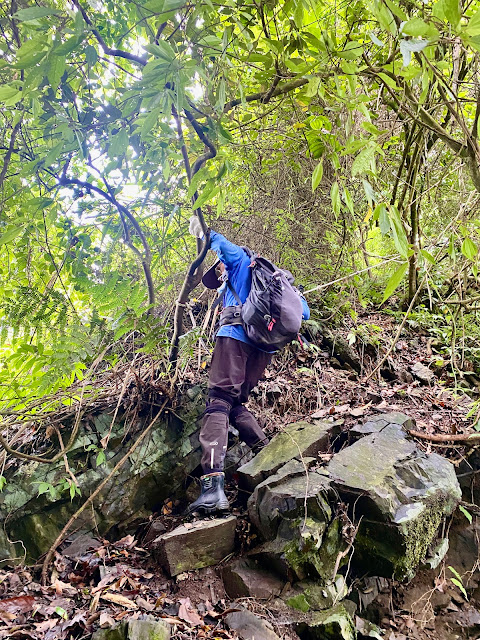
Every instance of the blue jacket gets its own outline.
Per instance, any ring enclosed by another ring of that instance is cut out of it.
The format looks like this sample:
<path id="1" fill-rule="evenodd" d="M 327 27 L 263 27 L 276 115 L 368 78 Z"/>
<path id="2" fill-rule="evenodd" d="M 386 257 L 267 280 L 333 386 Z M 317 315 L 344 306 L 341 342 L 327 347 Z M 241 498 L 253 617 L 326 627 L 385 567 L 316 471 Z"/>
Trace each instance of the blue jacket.
<path id="1" fill-rule="evenodd" d="M 243 304 L 247 298 L 251 287 L 251 271 L 250 266 L 251 260 L 246 252 L 240 247 L 227 240 L 223 235 L 211 230 L 211 244 L 210 248 L 215 251 L 221 262 L 225 265 L 228 278 L 233 288 Z M 247 336 L 244 329 L 241 325 L 225 325 L 220 328 L 216 337 L 229 337 L 254 346 Z M 224 291 L 223 306 L 236 306 L 238 303 L 233 294 L 228 288 L 226 283 L 218 290 L 219 294 Z M 307 321 L 310 316 L 310 311 L 306 300 L 302 296 L 303 313 L 302 318 Z"/>

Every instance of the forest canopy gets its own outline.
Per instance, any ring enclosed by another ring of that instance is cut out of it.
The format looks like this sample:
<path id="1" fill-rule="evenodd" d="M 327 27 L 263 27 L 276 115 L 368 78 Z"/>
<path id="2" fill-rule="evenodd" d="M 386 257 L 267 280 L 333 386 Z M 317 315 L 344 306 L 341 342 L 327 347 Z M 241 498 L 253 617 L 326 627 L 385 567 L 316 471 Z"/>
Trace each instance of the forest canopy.
<path id="1" fill-rule="evenodd" d="M 266 2 L 262 0 L 186 2 L 179 0 L 100 1 L 90 0 L 10 1 L 0 7 L 0 201 L 0 404 L 8 410 L 79 381 L 101 361 L 113 365 L 130 349 L 151 353 L 166 363 L 173 331 L 175 299 L 185 304 L 196 281 L 190 265 L 203 247 L 188 235 L 188 220 L 195 211 L 205 225 L 226 233 L 233 241 L 255 247 L 293 271 L 314 299 L 323 300 L 322 284 L 347 278 L 361 304 L 379 303 L 400 292 L 411 307 L 426 296 L 430 307 L 439 302 L 453 324 L 461 312 L 477 313 L 468 289 L 477 283 L 480 176 L 480 88 L 479 84 L 480 8 L 475 1 L 444 0 L 419 2 L 386 0 Z M 186 313 L 185 341 L 198 339 Z"/>

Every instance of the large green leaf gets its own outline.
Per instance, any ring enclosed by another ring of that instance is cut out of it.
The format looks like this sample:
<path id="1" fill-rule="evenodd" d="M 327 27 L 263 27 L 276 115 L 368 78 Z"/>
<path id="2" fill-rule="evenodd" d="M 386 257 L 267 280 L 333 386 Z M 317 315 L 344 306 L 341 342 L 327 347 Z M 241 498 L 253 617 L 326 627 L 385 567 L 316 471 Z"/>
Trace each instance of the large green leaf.
<path id="1" fill-rule="evenodd" d="M 386 287 L 383 298 L 382 303 L 386 301 L 395 291 L 402 281 L 407 270 L 408 266 L 408 262 L 405 262 L 396 270 L 389 280 Z"/>
<path id="2" fill-rule="evenodd" d="M 456 27 L 460 21 L 461 15 L 459 3 L 459 0 L 438 0 L 434 6 L 433 11 L 433 15 L 441 19 L 447 20 L 452 26 Z"/>
<path id="3" fill-rule="evenodd" d="M 323 175 L 323 158 L 317 165 L 314 170 L 312 174 L 312 191 L 315 191 L 316 189 L 320 183 Z"/>
<path id="4" fill-rule="evenodd" d="M 465 27 L 465 32 L 470 36 L 475 36 L 480 35 L 480 9 L 471 17 L 466 28 Z"/>
<path id="5" fill-rule="evenodd" d="M 10 242 L 14 239 L 24 231 L 24 226 L 12 226 L 6 230 L 0 237 L 0 245 L 6 244 Z"/>
<path id="6" fill-rule="evenodd" d="M 4 86 L 0 86 L 0 102 L 11 104 L 21 99 L 21 91 L 17 88 L 12 86 L 6 85 L 2 85 Z"/>
<path id="7" fill-rule="evenodd" d="M 37 6 L 38 7 L 34 7 L 23 9 L 21 9 L 14 14 L 14 16 L 18 21 L 23 22 L 28 22 L 40 19 L 45 17 L 56 16 L 60 16 L 62 15 L 61 11 L 49 8 Z"/>
<path id="8" fill-rule="evenodd" d="M 461 248 L 462 254 L 470 260 L 474 260 L 478 253 L 478 248 L 474 242 L 469 238 L 464 238 Z"/>
<path id="9" fill-rule="evenodd" d="M 405 229 L 400 217 L 398 210 L 395 206 L 389 206 L 387 210 L 390 220 L 390 227 L 395 246 L 400 255 L 407 260 L 409 247 Z"/>

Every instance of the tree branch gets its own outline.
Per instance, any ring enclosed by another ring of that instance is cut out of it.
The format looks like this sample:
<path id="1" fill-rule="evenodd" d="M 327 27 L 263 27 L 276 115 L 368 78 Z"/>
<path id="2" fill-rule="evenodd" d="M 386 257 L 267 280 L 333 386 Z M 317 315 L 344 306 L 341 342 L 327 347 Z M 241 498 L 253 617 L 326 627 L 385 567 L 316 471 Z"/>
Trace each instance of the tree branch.
<path id="1" fill-rule="evenodd" d="M 310 81 L 306 78 L 298 78 L 274 89 L 269 97 L 269 100 L 279 95 L 282 95 L 302 86 L 303 86 Z M 269 95 L 270 89 L 263 92 L 259 92 L 245 96 L 244 100 L 247 102 L 262 101 Z M 242 99 L 235 99 L 225 104 L 223 112 L 226 113 L 238 105 L 242 104 Z"/>
<path id="2" fill-rule="evenodd" d="M 126 59 L 145 67 L 147 60 L 124 50 L 114 49 L 108 46 L 99 32 L 94 26 L 93 23 L 84 9 L 78 0 L 71 0 L 74 5 L 81 13 L 84 20 L 90 28 L 93 34 L 105 52 L 106 54 Z"/>
<path id="3" fill-rule="evenodd" d="M 126 242 L 141 263 L 147 284 L 149 297 L 149 308 L 147 312 L 149 316 L 152 312 L 152 306 L 155 302 L 155 290 L 150 266 L 151 264 L 151 252 L 146 238 L 138 222 L 128 209 L 117 200 L 112 191 L 108 185 L 109 193 L 91 183 L 73 178 L 68 178 L 63 174 L 58 180 L 61 186 L 75 185 L 97 193 L 117 208 L 120 217 L 125 216 L 130 222 L 141 242 L 144 250 L 143 254 L 135 247 L 130 238 L 129 234 L 124 232 Z"/>
<path id="4" fill-rule="evenodd" d="M 13 128 L 11 135 L 8 149 L 4 159 L 3 167 L 0 173 L 0 188 L 2 188 L 8 169 L 12 154 L 14 153 L 15 140 L 18 132 L 21 126 L 23 115 Z"/>

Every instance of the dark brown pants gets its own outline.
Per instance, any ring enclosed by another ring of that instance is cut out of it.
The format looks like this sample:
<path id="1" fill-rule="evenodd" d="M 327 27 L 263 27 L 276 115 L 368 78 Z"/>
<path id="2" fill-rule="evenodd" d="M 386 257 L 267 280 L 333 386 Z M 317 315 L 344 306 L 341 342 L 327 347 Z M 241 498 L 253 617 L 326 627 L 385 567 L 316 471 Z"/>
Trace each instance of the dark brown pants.
<path id="1" fill-rule="evenodd" d="M 257 383 L 271 359 L 271 355 L 233 338 L 219 337 L 214 348 L 208 386 L 209 390 L 207 405 L 200 434 L 200 441 L 202 448 L 202 467 L 205 474 L 223 470 L 225 456 L 227 448 L 229 419 L 238 431 L 241 438 L 249 447 L 266 438 L 265 434 L 254 417 L 243 405 L 247 400 L 252 389 Z"/>

